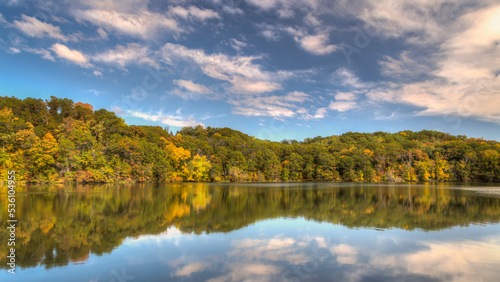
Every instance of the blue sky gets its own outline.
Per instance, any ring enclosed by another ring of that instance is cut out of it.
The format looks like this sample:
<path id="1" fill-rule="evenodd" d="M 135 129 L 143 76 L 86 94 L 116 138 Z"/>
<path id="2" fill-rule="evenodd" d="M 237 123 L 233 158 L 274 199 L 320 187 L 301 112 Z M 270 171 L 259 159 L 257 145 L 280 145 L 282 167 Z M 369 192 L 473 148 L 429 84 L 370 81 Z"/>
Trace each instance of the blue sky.
<path id="1" fill-rule="evenodd" d="M 0 95 L 48 99 L 52 95 L 92 104 L 96 109 L 103 108 L 114 111 L 128 123 L 168 126 L 175 131 L 184 126 L 230 127 L 263 139 L 280 140 L 339 134 L 349 131 L 368 132 L 428 129 L 500 140 L 500 5 L 496 0 L 471 1 L 421 0 L 409 1 L 385 0 L 332 1 L 322 0 L 204 0 L 196 1 L 184 0 L 162 1 L 157 0 L 17 1 L 11 0 L 0 3 Z"/>

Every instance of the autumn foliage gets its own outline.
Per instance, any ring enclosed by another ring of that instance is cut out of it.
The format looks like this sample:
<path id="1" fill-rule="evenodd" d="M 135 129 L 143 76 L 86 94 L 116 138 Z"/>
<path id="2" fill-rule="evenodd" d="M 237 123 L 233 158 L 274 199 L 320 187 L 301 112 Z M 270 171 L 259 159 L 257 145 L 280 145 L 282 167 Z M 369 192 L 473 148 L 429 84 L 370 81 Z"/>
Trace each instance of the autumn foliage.
<path id="1" fill-rule="evenodd" d="M 130 126 L 112 112 L 103 109 L 95 111 L 91 105 L 84 103 L 75 103 L 69 99 L 52 97 L 48 100 L 29 98 L 23 100 L 13 97 L 0 97 L 0 166 L 3 180 L 7 170 L 16 170 L 16 179 L 31 182 L 178 182 L 182 181 L 209 182 L 318 181 L 381 182 L 430 182 L 500 182 L 500 144 L 496 142 L 426 130 L 418 132 L 404 131 L 397 133 L 376 132 L 372 133 L 346 133 L 339 136 L 319 137 L 299 141 L 274 142 L 259 140 L 237 131 L 227 128 L 185 127 L 175 134 L 159 126 Z"/>

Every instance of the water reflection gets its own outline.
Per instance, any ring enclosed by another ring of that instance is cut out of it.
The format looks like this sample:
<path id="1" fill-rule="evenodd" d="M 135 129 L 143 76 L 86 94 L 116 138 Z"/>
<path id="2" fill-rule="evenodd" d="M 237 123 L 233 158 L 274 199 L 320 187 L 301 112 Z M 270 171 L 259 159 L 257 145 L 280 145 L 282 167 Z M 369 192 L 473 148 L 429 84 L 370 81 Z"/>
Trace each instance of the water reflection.
<path id="1" fill-rule="evenodd" d="M 429 237 L 427 232 L 414 230 L 414 235 L 408 238 L 399 230 L 388 230 L 381 232 L 374 230 L 359 230 L 310 222 L 302 219 L 289 219 L 291 223 L 301 229 L 283 234 L 284 229 L 272 226 L 279 224 L 279 220 L 264 221 L 241 230 L 252 235 L 246 237 L 242 234 L 223 234 L 208 240 L 195 236 L 190 238 L 186 236 L 155 238 L 143 239 L 137 250 L 153 246 L 161 251 L 174 252 L 174 255 L 159 255 L 154 263 L 145 256 L 138 259 L 142 264 L 153 263 L 155 267 L 155 277 L 172 281 L 360 281 L 368 280 L 377 281 L 498 281 L 500 262 L 500 250 L 499 227 L 478 236 L 484 227 L 470 227 L 469 231 L 476 232 L 474 240 L 456 237 L 455 233 L 463 231 L 464 227 L 458 227 L 435 233 Z M 208 253 L 203 251 L 207 242 L 215 245 Z M 179 233 L 174 226 L 167 233 Z M 131 273 L 135 273 L 133 268 L 130 263 L 128 268 Z M 163 267 L 164 271 L 156 270 Z"/>
<path id="2" fill-rule="evenodd" d="M 245 185 L 173 184 L 169 185 L 146 185 L 51 187 L 39 188 L 19 187 L 17 198 L 17 214 L 19 221 L 16 248 L 18 266 L 22 267 L 27 277 L 43 267 L 63 277 L 66 271 L 83 271 L 84 282 L 93 279 L 106 282 L 121 273 L 122 266 L 141 281 L 148 279 L 138 266 L 147 266 L 151 280 L 198 280 L 229 281 L 250 279 L 265 280 L 295 280 L 326 279 L 357 280 L 368 277 L 373 280 L 401 279 L 432 280 L 469 280 L 480 271 L 485 281 L 498 276 L 500 246 L 497 222 L 500 218 L 500 198 L 494 195 L 495 187 L 476 189 L 460 187 L 425 185 L 391 185 L 287 184 Z M 0 201 L 2 228 L 0 232 L 1 242 L 6 242 L 6 191 L 1 190 Z M 1 244 L 0 249 L 0 265 L 6 269 L 7 244 Z M 103 261 L 108 260 L 108 267 L 95 267 Z"/>

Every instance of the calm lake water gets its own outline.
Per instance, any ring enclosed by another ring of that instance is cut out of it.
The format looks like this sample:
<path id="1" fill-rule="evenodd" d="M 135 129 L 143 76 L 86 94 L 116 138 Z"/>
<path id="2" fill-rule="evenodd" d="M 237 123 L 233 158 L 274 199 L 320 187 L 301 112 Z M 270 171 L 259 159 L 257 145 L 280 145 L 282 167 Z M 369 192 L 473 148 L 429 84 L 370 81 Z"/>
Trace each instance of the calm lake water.
<path id="1" fill-rule="evenodd" d="M 0 281 L 274 281 L 500 281 L 500 186 L 443 185 L 313 184 L 194 184 L 124 185 L 17 188 L 16 275 L 7 273 L 7 187 L 1 187 L 0 202 L 2 228 L 0 232 Z"/>

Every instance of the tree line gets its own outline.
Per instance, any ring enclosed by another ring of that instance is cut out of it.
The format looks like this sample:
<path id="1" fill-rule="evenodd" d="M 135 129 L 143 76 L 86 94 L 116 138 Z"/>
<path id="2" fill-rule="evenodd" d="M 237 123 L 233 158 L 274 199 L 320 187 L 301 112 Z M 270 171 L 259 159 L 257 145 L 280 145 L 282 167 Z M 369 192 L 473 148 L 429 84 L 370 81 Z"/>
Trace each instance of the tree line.
<path id="1" fill-rule="evenodd" d="M 308 138 L 301 142 L 293 140 L 278 142 L 261 140 L 229 128 L 184 127 L 175 134 L 159 126 L 145 126 L 127 125 L 123 119 L 104 109 L 94 110 L 91 105 L 53 96 L 49 100 L 0 96 L 0 165 L 2 169 L 2 179 L 6 179 L 7 170 L 16 170 L 16 179 L 28 182 L 73 182 L 88 183 L 121 182 L 280 182 L 320 181 L 337 182 L 500 182 L 500 146 L 498 142 L 428 130 L 416 131 L 360 133 L 349 132 L 336 136 Z"/>

